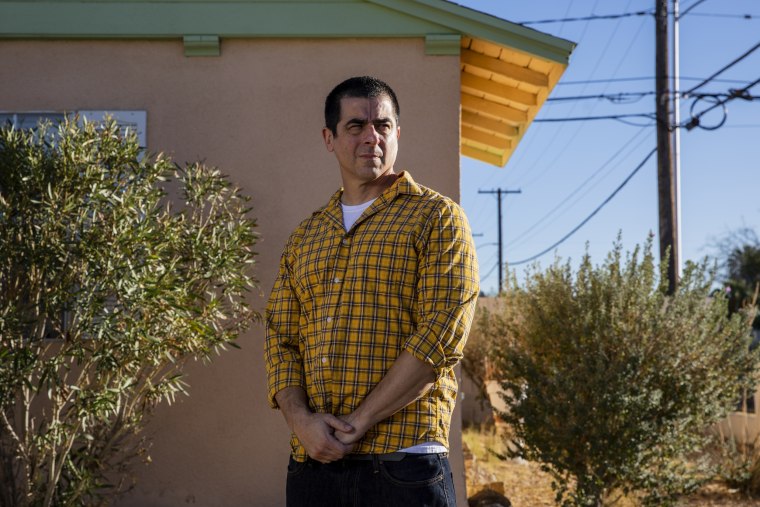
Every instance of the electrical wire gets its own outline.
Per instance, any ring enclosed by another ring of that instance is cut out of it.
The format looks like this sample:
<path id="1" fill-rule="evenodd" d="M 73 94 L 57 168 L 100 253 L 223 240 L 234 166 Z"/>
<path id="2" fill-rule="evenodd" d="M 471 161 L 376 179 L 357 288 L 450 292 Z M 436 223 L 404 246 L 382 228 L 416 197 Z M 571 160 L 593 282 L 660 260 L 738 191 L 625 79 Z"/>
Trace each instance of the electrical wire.
<path id="1" fill-rule="evenodd" d="M 498 261 L 485 275 L 481 276 L 481 280 L 486 280 L 495 270 L 495 269 L 499 267 L 500 263 Z"/>
<path id="2" fill-rule="evenodd" d="M 552 23 L 585 21 L 604 20 L 617 19 L 636 16 L 651 15 L 655 12 L 652 10 L 648 10 L 644 11 L 640 11 L 617 14 L 605 15 L 594 15 L 582 17 L 564 18 L 540 20 L 517 22 L 517 24 L 522 25 L 548 24 Z"/>
<path id="3" fill-rule="evenodd" d="M 656 119 L 655 113 L 630 113 L 632 114 L 610 115 L 577 117 L 561 118 L 537 118 L 533 120 L 534 122 L 545 123 L 567 122 L 578 121 L 607 120 L 616 120 L 628 118 L 648 118 L 652 120 Z"/>
<path id="4" fill-rule="evenodd" d="M 567 150 L 573 143 L 575 139 L 580 133 L 580 129 L 576 129 L 555 156 L 553 162 L 545 165 L 545 169 L 537 175 L 533 175 L 528 186 L 542 177 Z M 547 145 L 542 147 L 542 152 L 545 153 L 555 144 L 556 140 L 560 138 L 560 134 L 564 132 L 566 125 L 561 123 L 558 128 Z M 515 183 L 516 187 L 532 173 L 534 168 L 539 162 L 541 158 L 537 158 L 532 164 L 525 168 Z M 606 45 L 602 54 L 596 61 L 596 63 L 590 75 L 594 76 L 604 56 L 608 50 L 610 45 Z M 580 44 L 583 41 L 591 23 L 586 22 L 583 26 L 580 36 L 578 40 Z M 591 8 L 591 13 L 593 13 L 597 7 L 600 0 L 596 0 Z M 570 109 L 567 113 L 569 116 L 575 109 L 578 103 L 573 103 Z M 629 0 L 626 8 L 626 10 L 632 1 L 633 0 Z M 534 136 L 530 140 L 531 142 L 538 137 Z M 540 128 L 543 126 L 539 123 L 536 128 Z M 582 88 L 581 93 L 585 92 L 585 87 Z M 566 14 L 570 10 L 569 6 Z M 526 148 L 523 153 L 527 152 Z"/>
<path id="5" fill-rule="evenodd" d="M 699 88 L 712 81 L 716 77 L 751 54 L 759 48 L 760 48 L 760 41 L 757 44 L 748 50 L 740 56 L 719 70 L 709 77 L 705 79 L 697 85 L 687 91 L 682 93 L 682 96 L 686 97 L 695 91 Z"/>
<path id="6" fill-rule="evenodd" d="M 614 103 L 621 104 L 626 97 L 631 97 L 625 104 L 637 102 L 645 96 L 652 95 L 656 93 L 651 91 L 649 92 L 621 92 L 614 94 L 605 94 L 583 95 L 573 96 L 551 97 L 546 100 L 546 102 L 558 102 L 576 100 L 606 99 Z"/>
<path id="7" fill-rule="evenodd" d="M 565 81 L 559 81 L 556 85 L 575 85 L 598 84 L 617 82 L 646 81 L 654 80 L 655 76 L 644 76 L 640 77 L 610 78 L 591 80 Z M 711 81 L 716 83 L 720 82 L 732 84 L 736 84 L 746 82 L 741 80 L 731 79 L 714 79 Z M 697 77 L 685 77 L 683 76 L 678 79 L 685 81 L 703 81 L 705 78 Z"/>
<path id="8" fill-rule="evenodd" d="M 680 18 L 686 15 L 696 7 L 701 4 L 705 2 L 707 0 L 697 0 L 696 2 L 689 6 L 684 10 L 679 13 L 678 19 L 680 20 Z"/>
<path id="9" fill-rule="evenodd" d="M 735 14 L 713 13 L 694 13 L 691 15 L 696 16 L 709 17 L 724 18 L 745 19 L 749 20 L 760 19 L 760 15 L 754 14 Z"/>
<path id="10" fill-rule="evenodd" d="M 568 233 L 559 240 L 547 248 L 537 254 L 522 260 L 514 262 L 510 262 L 508 266 L 514 266 L 530 262 L 542 256 L 551 251 L 569 238 L 580 229 L 617 195 L 617 194 L 633 177 L 657 151 L 657 148 L 653 148 L 649 153 L 614 191 L 588 216 Z"/>
<path id="11" fill-rule="evenodd" d="M 732 90 L 728 96 L 720 100 L 716 100 L 714 104 L 696 115 L 692 114 L 690 120 L 678 126 L 684 127 L 688 130 L 698 127 L 707 130 L 714 130 L 722 126 L 726 120 L 725 104 L 732 100 L 739 98 L 747 100 L 752 100 L 757 97 L 747 94 L 750 89 L 760 83 L 760 77 L 740 90 Z M 707 127 L 701 124 L 700 117 L 719 107 L 723 107 L 724 111 L 724 116 L 721 122 L 715 126 Z M 692 105 L 692 112 L 694 107 L 699 101 L 695 101 Z"/>
<path id="12" fill-rule="evenodd" d="M 626 105 L 638 102 L 646 96 L 656 95 L 653 90 L 648 92 L 620 92 L 612 94 L 597 94 L 587 95 L 565 96 L 548 98 L 545 102 L 563 102 L 581 100 L 607 100 L 617 105 L 624 104 Z M 702 98 L 706 97 L 723 98 L 732 96 L 731 92 L 712 92 L 692 93 L 687 97 L 685 93 L 671 93 L 672 96 L 678 95 L 682 98 Z M 748 100 L 754 100 L 760 97 L 750 95 L 742 98 Z"/>
<path id="13" fill-rule="evenodd" d="M 552 160 L 548 163 L 544 162 L 544 169 L 537 174 L 532 175 L 529 181 L 524 183 L 524 187 L 528 188 L 534 183 L 542 179 L 548 171 L 557 166 L 557 162 L 561 159 L 569 148 L 574 145 L 575 139 L 582 133 L 582 128 L 576 128 L 560 149 L 554 155 Z M 644 24 L 643 19 L 636 31 L 622 57 L 618 59 L 618 64 L 613 72 L 613 76 L 616 75 L 638 38 Z M 591 71 L 589 75 L 593 77 L 613 44 L 605 44 L 600 56 L 595 59 L 596 63 Z M 535 159 L 534 163 L 526 170 L 516 183 L 516 185 L 521 185 L 533 169 L 543 159 L 540 157 Z M 552 142 L 559 137 L 567 123 L 561 123 L 559 128 L 552 138 Z M 618 20 L 611 33 L 614 34 L 619 34 L 620 20 Z M 567 113 L 568 118 L 575 109 L 578 103 L 574 102 L 571 108 Z M 633 0 L 629 0 L 626 5 L 624 10 L 628 10 Z M 590 24 L 586 22 L 583 32 L 584 36 Z M 589 114 L 593 112 L 598 104 L 594 104 L 589 110 Z M 594 12 L 598 4 L 598 0 L 592 8 L 591 12 Z M 547 153 L 549 146 L 543 148 L 543 153 Z M 581 94 L 585 92 L 586 86 L 581 89 Z M 606 91 L 606 85 L 602 91 L 602 93 Z M 542 126 L 540 121 L 538 127 Z"/>
<path id="14" fill-rule="evenodd" d="M 633 136 L 597 169 L 592 173 L 563 199 L 533 224 L 510 240 L 510 247 L 513 248 L 524 243 L 523 238 L 529 239 L 542 230 L 539 226 L 552 216 L 566 203 L 572 199 L 577 195 L 604 170 L 612 164 L 615 159 L 619 156 L 641 136 L 648 130 L 643 128 Z M 609 175 L 611 170 L 618 166 L 613 166 L 600 178 L 596 179 L 596 183 L 588 188 L 588 190 L 579 196 L 579 199 L 583 197 L 599 183 Z M 644 136 L 623 158 L 626 159 L 630 157 L 631 153 L 639 147 L 646 139 Z M 576 204 L 577 200 L 570 204 L 571 207 Z"/>

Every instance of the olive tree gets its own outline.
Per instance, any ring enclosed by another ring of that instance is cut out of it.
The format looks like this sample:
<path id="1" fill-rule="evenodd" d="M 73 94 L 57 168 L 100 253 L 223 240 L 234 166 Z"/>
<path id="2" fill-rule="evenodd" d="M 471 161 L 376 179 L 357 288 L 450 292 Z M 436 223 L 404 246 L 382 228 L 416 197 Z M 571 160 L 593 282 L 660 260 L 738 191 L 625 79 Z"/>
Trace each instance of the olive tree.
<path id="1" fill-rule="evenodd" d="M 4 126 L 0 132 L 0 504 L 10 506 L 89 505 L 103 503 L 129 485 L 128 466 L 137 460 L 147 461 L 140 431 L 154 406 L 186 392 L 181 370 L 188 359 L 207 359 L 230 344 L 257 316 L 244 301 L 255 282 L 252 272 L 254 261 L 255 223 L 249 216 L 248 199 L 217 170 L 194 163 L 181 168 L 165 156 L 145 157 L 133 135 L 123 135 L 115 122 L 82 125 L 75 119 L 56 126 L 42 125 L 30 132 Z"/>
<path id="2" fill-rule="evenodd" d="M 569 506 L 613 505 L 616 497 L 634 495 L 646 505 L 666 505 L 678 494 L 696 486 L 701 476 L 689 459 L 705 442 L 707 428 L 734 406 L 739 385 L 750 381 L 757 366 L 757 354 L 750 351 L 750 314 L 728 315 L 726 299 L 719 293 L 711 298 L 712 277 L 706 264 L 688 264 L 675 294 L 668 295 L 667 278 L 655 265 L 650 242 L 624 257 L 619 241 L 602 265 L 595 266 L 587 254 L 576 271 L 558 261 L 543 271 L 534 267 L 521 287 L 514 280 L 504 297 L 512 310 L 491 323 L 491 335 L 501 346 L 492 348 L 509 411 L 501 416 L 513 427 L 508 447 L 512 456 L 538 462 L 552 475 L 558 504 Z"/>

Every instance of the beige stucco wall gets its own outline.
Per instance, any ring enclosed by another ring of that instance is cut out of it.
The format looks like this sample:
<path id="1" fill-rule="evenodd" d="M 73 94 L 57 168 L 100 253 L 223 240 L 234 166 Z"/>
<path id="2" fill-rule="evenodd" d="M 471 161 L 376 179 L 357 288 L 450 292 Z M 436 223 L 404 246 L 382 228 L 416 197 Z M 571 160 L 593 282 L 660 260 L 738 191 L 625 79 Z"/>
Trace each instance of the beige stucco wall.
<path id="1" fill-rule="evenodd" d="M 169 152 L 179 162 L 201 159 L 224 170 L 251 196 L 261 235 L 257 271 L 262 288 L 251 300 L 261 310 L 274 279 L 279 255 L 290 231 L 310 212 L 323 204 L 340 183 L 334 157 L 325 151 L 321 137 L 323 99 L 334 84 L 351 75 L 373 74 L 391 83 L 400 98 L 402 132 L 397 169 L 409 168 L 416 180 L 458 200 L 459 194 L 459 61 L 457 56 L 426 56 L 422 39 L 344 40 L 223 40 L 221 57 L 184 58 L 182 41 L 0 41 L 0 60 L 5 71 L 0 87 L 0 111 L 68 111 L 84 109 L 147 110 L 148 150 Z M 263 330 L 260 325 L 239 339 L 243 350 L 226 352 L 209 366 L 192 365 L 188 374 L 191 396 L 170 407 L 160 407 L 148 430 L 154 438 L 151 466 L 139 470 L 138 489 L 118 504 L 125 506 L 172 506 L 188 504 L 207 506 L 278 506 L 284 503 L 285 467 L 289 450 L 287 429 L 279 413 L 267 408 L 262 354 Z M 465 494 L 458 423 L 452 438 L 452 461 L 461 504 Z"/>

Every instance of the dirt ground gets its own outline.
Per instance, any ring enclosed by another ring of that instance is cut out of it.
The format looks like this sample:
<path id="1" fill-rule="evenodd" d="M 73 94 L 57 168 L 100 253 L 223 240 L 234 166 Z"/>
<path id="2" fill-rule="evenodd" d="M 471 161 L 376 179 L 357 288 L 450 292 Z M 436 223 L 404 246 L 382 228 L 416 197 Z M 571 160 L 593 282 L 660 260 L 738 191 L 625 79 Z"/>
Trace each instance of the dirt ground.
<path id="1" fill-rule="evenodd" d="M 555 507 L 554 497 L 549 476 L 540 470 L 537 464 L 512 460 L 503 461 L 492 455 L 487 449 L 499 449 L 501 444 L 499 438 L 487 432 L 479 432 L 467 429 L 463 434 L 465 449 L 465 464 L 468 495 L 471 497 L 484 488 L 499 490 L 509 499 L 513 507 Z M 760 499 L 750 499 L 719 484 L 710 484 L 693 495 L 679 501 L 678 507 L 760 507 Z M 634 502 L 619 502 L 620 507 L 635 507 Z"/>

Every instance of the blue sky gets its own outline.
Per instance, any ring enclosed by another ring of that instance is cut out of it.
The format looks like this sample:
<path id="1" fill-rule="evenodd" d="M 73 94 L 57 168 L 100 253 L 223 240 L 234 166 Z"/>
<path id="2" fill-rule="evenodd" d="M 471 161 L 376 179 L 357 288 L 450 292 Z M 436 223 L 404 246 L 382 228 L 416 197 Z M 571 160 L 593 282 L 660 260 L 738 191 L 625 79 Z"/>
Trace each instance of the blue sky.
<path id="1" fill-rule="evenodd" d="M 484 292 L 491 293 L 497 289 L 497 239 L 496 196 L 478 194 L 478 189 L 520 189 L 522 193 L 503 197 L 504 260 L 514 263 L 531 257 L 555 243 L 588 217 L 626 178 L 656 145 L 655 126 L 646 118 L 630 118 L 639 127 L 611 120 L 533 123 L 505 168 L 496 168 L 463 156 L 461 198 L 475 234 Z M 735 100 L 728 102 L 726 122 L 718 130 L 683 129 L 681 136 L 681 235 L 683 260 L 698 260 L 718 252 L 710 245 L 739 227 L 751 227 L 760 233 L 760 101 Z M 569 66 L 550 98 L 590 95 L 648 92 L 654 91 L 654 18 L 649 14 L 616 19 L 537 24 L 533 28 L 578 43 Z M 760 42 L 760 0 L 681 0 L 681 11 L 695 7 L 680 20 L 681 90 L 689 90 Z M 627 251 L 645 241 L 650 232 L 658 234 L 656 159 L 654 155 L 600 212 L 567 240 L 535 261 L 546 267 L 557 256 L 577 263 L 587 247 L 595 264 L 603 260 L 620 231 Z M 457 0 L 456 3 L 514 22 L 572 18 L 654 10 L 655 0 Z M 536 119 L 654 113 L 654 95 L 630 96 L 626 104 L 600 99 L 547 102 Z M 739 89 L 760 78 L 760 48 L 697 90 L 706 93 L 726 93 L 730 88 Z M 681 101 L 682 120 L 707 107 L 705 102 Z M 701 118 L 708 127 L 721 121 L 722 114 L 717 109 Z M 529 263 L 511 267 L 521 275 Z M 749 92 L 760 96 L 760 83 Z"/>

